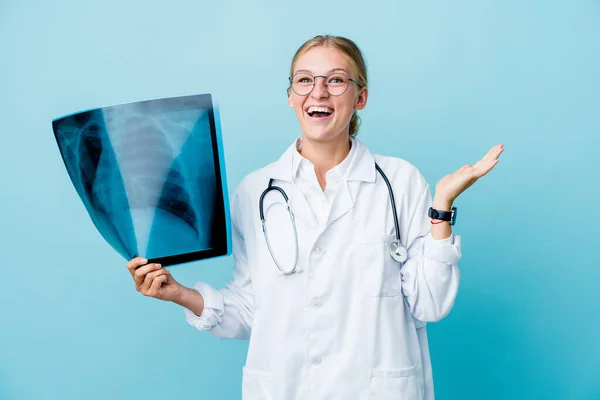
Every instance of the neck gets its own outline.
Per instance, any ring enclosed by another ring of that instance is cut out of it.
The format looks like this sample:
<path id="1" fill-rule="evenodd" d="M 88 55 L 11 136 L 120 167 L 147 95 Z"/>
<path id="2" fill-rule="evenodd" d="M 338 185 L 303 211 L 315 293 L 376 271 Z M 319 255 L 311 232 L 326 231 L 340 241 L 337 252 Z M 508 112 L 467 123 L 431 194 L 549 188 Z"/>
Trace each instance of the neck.
<path id="1" fill-rule="evenodd" d="M 315 172 L 322 189 L 324 190 L 326 185 L 325 174 L 331 169 L 342 162 L 348 156 L 350 149 L 350 138 L 346 135 L 341 135 L 340 137 L 329 141 L 318 141 L 312 140 L 304 136 L 302 138 L 302 149 L 300 153 L 315 166 Z"/>

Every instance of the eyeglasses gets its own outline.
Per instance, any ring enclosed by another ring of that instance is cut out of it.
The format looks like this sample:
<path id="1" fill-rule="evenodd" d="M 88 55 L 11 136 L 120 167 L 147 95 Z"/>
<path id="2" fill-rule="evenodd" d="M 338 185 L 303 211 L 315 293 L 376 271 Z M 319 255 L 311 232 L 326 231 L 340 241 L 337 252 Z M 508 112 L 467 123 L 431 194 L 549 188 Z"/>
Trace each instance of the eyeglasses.
<path id="1" fill-rule="evenodd" d="M 353 82 L 360 87 L 364 86 L 347 76 L 346 74 L 337 72 L 324 76 L 316 76 L 306 73 L 298 73 L 289 78 L 292 90 L 300 96 L 306 96 L 314 89 L 316 78 L 320 77 L 325 79 L 325 87 L 330 94 L 334 96 L 339 96 L 345 93 L 349 86 L 350 82 Z"/>

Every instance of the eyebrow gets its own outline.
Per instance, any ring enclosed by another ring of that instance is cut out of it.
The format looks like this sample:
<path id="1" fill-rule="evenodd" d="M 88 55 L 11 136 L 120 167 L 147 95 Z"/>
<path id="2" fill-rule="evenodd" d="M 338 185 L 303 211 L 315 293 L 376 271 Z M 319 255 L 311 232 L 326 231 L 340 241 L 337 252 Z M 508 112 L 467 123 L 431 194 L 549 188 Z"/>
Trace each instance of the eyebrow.
<path id="1" fill-rule="evenodd" d="M 347 74 L 349 73 L 343 68 L 336 68 L 329 70 L 326 74 L 326 75 L 332 73 L 332 72 L 341 71 L 346 73 Z M 312 71 L 308 70 L 297 70 L 294 74 L 302 72 L 303 73 L 308 73 L 312 74 Z"/>

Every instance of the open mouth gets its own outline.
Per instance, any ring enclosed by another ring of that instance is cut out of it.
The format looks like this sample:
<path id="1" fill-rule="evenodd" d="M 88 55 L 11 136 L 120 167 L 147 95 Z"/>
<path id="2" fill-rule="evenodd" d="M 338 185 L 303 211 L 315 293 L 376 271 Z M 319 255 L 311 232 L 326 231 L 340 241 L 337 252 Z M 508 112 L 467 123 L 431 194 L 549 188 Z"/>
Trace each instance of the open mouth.
<path id="1" fill-rule="evenodd" d="M 310 106 L 306 111 L 309 116 L 309 117 L 317 119 L 325 119 L 331 116 L 334 112 L 334 110 L 328 107 L 322 107 Z"/>

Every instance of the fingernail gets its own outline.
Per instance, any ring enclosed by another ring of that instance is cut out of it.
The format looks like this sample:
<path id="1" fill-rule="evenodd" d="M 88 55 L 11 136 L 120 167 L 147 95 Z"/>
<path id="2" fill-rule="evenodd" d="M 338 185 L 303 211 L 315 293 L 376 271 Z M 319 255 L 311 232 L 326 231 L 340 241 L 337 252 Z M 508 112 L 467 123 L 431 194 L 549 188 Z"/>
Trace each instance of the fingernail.
<path id="1" fill-rule="evenodd" d="M 161 268 L 161 264 L 157 264 L 157 267 L 160 268 Z"/>
<path id="2" fill-rule="evenodd" d="M 141 261 L 145 263 L 147 263 L 148 260 L 144 258 L 141 258 Z"/>

